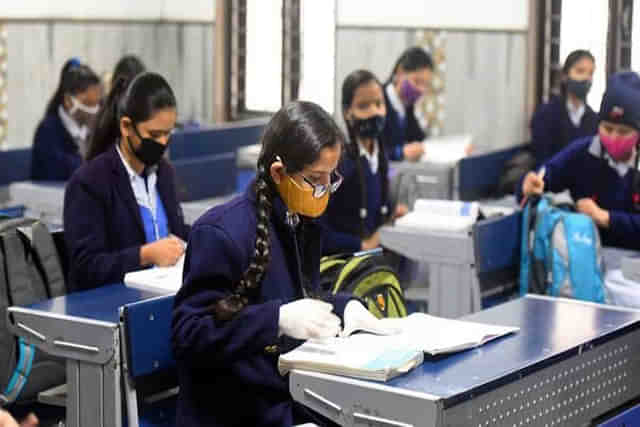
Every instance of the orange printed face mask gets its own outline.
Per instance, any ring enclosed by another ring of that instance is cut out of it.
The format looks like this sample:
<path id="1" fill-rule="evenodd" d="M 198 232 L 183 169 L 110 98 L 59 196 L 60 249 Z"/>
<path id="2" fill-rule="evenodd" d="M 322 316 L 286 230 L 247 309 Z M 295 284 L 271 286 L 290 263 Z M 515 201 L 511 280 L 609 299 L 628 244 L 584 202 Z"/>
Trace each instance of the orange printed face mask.
<path id="1" fill-rule="evenodd" d="M 287 175 L 285 178 L 281 179 L 279 184 L 276 186 L 281 197 L 290 211 L 311 218 L 317 218 L 323 214 L 328 204 L 330 191 L 325 191 L 321 197 L 314 197 L 315 188 L 303 188 L 291 177 Z"/>

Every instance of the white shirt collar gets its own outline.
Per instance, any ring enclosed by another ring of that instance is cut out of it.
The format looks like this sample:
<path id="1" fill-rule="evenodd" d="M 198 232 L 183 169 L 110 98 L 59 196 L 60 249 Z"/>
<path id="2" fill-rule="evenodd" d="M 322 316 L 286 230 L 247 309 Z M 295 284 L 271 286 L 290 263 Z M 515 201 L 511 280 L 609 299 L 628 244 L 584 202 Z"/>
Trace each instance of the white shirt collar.
<path id="1" fill-rule="evenodd" d="M 89 130 L 88 126 L 84 125 L 79 125 L 66 111 L 62 105 L 59 104 L 58 113 L 64 126 L 70 134 L 74 140 L 81 142 L 85 141 L 88 135 Z"/>
<path id="2" fill-rule="evenodd" d="M 571 121 L 575 127 L 579 127 L 582 118 L 586 110 L 585 103 L 581 103 L 581 106 L 575 107 L 571 101 L 567 97 L 567 104 L 566 104 L 569 115 Z"/>
<path id="3" fill-rule="evenodd" d="M 373 174 L 377 174 L 379 163 L 379 153 L 378 144 L 377 140 L 373 140 L 373 149 L 371 153 L 362 146 L 362 144 L 358 143 L 360 156 L 363 156 L 369 162 L 370 168 Z"/>
<path id="4" fill-rule="evenodd" d="M 404 105 L 396 91 L 394 86 L 392 82 L 391 82 L 385 87 L 386 93 L 394 110 L 398 113 L 400 117 L 404 119 L 406 115 L 406 109 Z"/>
<path id="5" fill-rule="evenodd" d="M 624 177 L 628 172 L 631 169 L 635 166 L 635 156 L 637 153 L 633 156 L 626 162 L 616 162 L 604 149 L 604 154 L 603 152 L 601 143 L 598 135 L 595 135 L 593 138 L 588 150 L 590 154 L 596 157 L 605 159 L 610 167 L 614 169 L 618 173 L 620 177 Z"/>

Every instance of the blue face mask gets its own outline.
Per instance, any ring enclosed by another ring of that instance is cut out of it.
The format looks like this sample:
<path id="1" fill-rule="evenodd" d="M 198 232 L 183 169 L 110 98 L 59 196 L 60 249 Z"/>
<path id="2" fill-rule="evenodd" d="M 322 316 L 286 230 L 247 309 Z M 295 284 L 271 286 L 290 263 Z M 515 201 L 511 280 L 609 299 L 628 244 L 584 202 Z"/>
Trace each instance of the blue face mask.
<path id="1" fill-rule="evenodd" d="M 575 95 L 578 99 L 585 100 L 590 89 L 592 85 L 592 81 L 588 79 L 584 80 L 575 80 L 569 78 L 567 81 L 567 91 Z"/>

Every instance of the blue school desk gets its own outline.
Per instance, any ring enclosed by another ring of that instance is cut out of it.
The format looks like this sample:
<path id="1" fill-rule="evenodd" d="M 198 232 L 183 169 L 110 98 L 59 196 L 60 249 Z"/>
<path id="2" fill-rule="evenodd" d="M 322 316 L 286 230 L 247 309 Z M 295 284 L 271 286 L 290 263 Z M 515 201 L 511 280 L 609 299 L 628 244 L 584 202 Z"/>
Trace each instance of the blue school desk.
<path id="1" fill-rule="evenodd" d="M 527 296 L 466 317 L 473 321 L 521 327 L 518 333 L 496 340 L 476 349 L 431 359 L 426 358 L 422 366 L 385 384 L 303 371 L 293 371 L 290 376 L 290 389 L 294 399 L 328 417 L 343 426 L 441 426 L 569 426 L 588 425 L 594 419 L 640 396 L 640 312 L 576 301 L 537 296 Z"/>
<path id="2" fill-rule="evenodd" d="M 12 332 L 34 345 L 40 350 L 65 359 L 67 368 L 67 403 L 66 426 L 71 427 L 99 426 L 104 427 L 118 427 L 122 425 L 121 360 L 119 325 L 119 308 L 126 304 L 158 296 L 158 294 L 128 288 L 121 284 L 117 284 L 55 298 L 27 307 L 12 307 L 8 308 L 9 324 Z"/>

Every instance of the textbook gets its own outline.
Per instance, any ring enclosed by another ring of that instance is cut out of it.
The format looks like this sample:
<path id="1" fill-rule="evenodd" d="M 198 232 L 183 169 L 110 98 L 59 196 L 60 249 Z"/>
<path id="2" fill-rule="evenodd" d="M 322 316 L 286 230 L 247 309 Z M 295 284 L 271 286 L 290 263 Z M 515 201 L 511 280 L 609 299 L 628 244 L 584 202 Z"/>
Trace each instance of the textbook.
<path id="1" fill-rule="evenodd" d="M 285 374 L 293 368 L 381 381 L 386 381 L 398 375 L 408 372 L 423 362 L 424 352 L 432 356 L 462 351 L 480 346 L 492 340 L 519 331 L 518 327 L 499 326 L 437 317 L 421 313 L 416 313 L 404 318 L 394 318 L 378 319 L 368 317 L 357 319 L 351 325 L 347 325 L 339 337 L 317 340 L 309 340 L 295 349 L 280 356 L 278 366 L 281 374 Z"/>
<path id="2" fill-rule="evenodd" d="M 167 267 L 155 267 L 137 271 L 126 273 L 124 279 L 125 286 L 153 292 L 168 293 L 174 293 L 178 291 L 182 284 L 182 280 L 184 260 L 184 253 L 175 265 Z"/>
<path id="3" fill-rule="evenodd" d="M 468 202 L 445 200 L 435 200 L 419 199 L 415 201 L 414 210 L 395 221 L 395 226 L 401 227 L 458 232 L 468 229 L 475 223 L 478 217 L 479 209 L 479 204 L 476 202 Z"/>

